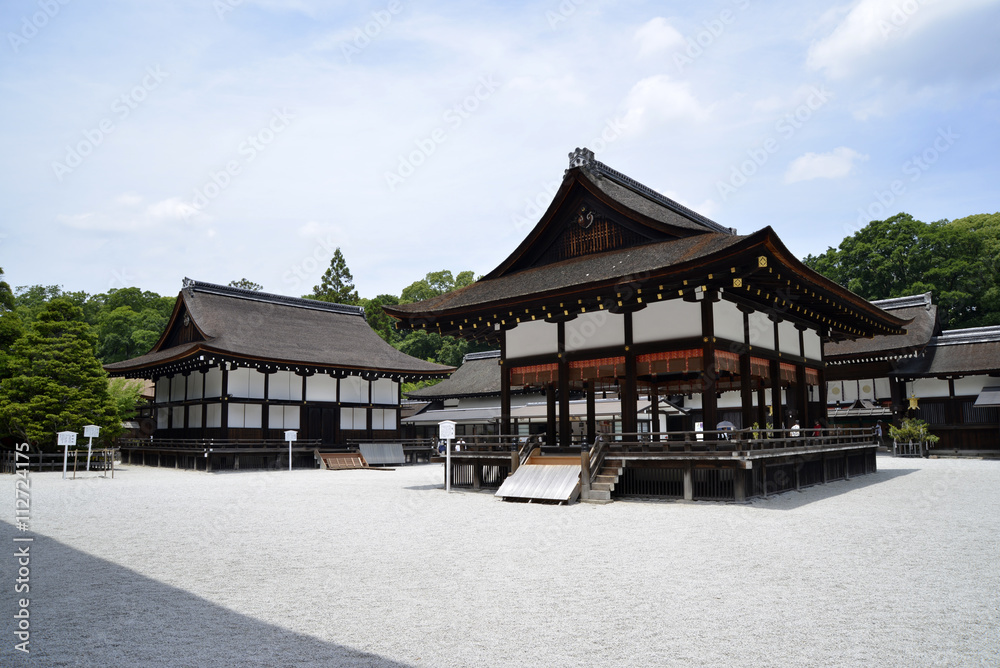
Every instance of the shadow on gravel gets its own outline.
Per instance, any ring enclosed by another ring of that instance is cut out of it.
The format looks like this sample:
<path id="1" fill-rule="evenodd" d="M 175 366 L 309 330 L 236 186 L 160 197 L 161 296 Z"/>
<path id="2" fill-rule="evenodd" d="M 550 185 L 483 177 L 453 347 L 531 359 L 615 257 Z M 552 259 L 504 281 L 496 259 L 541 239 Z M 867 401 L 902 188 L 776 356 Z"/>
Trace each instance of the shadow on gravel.
<path id="1" fill-rule="evenodd" d="M 874 473 L 855 477 L 848 480 L 839 480 L 803 488 L 801 491 L 788 491 L 770 495 L 765 499 L 758 497 L 753 500 L 753 507 L 768 510 L 790 510 L 871 486 L 883 483 L 919 471 L 919 469 L 894 469 L 890 470 L 880 470 Z M 772 501 L 779 501 L 781 505 L 769 503 Z"/>
<path id="2" fill-rule="evenodd" d="M 126 568 L 82 552 L 45 536 L 17 532 L 11 524 L 0 521 L 0 542 L 5 546 L 1 557 L 4 594 L 0 603 L 2 644 L 0 648 L 0 665 L 37 667 L 72 666 L 361 666 L 404 668 L 404 664 L 304 635 L 236 613 L 185 591 L 151 579 Z M 14 650 L 14 615 L 17 611 L 15 599 L 29 598 L 30 655 Z M 14 595 L 13 591 L 18 565 L 11 546 L 30 545 L 30 593 Z M 34 537 L 32 543 L 13 543 L 14 537 Z"/>

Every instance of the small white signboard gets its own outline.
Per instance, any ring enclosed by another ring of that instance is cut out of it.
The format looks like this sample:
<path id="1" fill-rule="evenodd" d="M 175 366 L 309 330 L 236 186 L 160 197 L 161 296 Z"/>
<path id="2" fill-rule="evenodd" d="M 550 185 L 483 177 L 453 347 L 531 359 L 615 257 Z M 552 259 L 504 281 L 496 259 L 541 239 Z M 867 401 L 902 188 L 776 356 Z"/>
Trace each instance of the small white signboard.
<path id="1" fill-rule="evenodd" d="M 451 440 L 455 438 L 456 433 L 455 422 L 450 420 L 446 420 L 439 422 L 439 438 L 446 441 L 446 491 L 450 493 L 451 487 Z"/>
<path id="2" fill-rule="evenodd" d="M 63 479 L 66 478 L 68 463 L 68 447 L 77 445 L 76 444 L 77 433 L 72 431 L 65 431 L 61 432 L 57 432 L 57 444 L 64 446 L 64 460 Z"/>
<path id="3" fill-rule="evenodd" d="M 84 435 L 88 440 L 88 454 L 86 470 L 89 472 L 92 452 L 92 441 L 94 437 L 99 437 L 100 427 L 96 425 L 86 425 L 84 428 Z"/>
<path id="4" fill-rule="evenodd" d="M 285 439 L 288 443 L 289 451 L 289 471 L 292 471 L 292 443 L 296 440 L 297 436 L 297 430 L 288 430 L 284 431 Z"/>

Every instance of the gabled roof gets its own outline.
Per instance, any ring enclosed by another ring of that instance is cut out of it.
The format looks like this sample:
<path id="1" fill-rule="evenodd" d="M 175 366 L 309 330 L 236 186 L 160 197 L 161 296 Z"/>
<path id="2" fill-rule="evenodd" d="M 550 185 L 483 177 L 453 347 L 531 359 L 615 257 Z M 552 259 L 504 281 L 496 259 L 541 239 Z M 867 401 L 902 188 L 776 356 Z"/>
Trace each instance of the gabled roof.
<path id="1" fill-rule="evenodd" d="M 1000 326 L 992 326 L 955 330 L 948 330 L 932 338 L 920 356 L 904 360 L 891 375 L 901 378 L 1000 373 Z"/>
<path id="2" fill-rule="evenodd" d="M 872 304 L 897 317 L 908 321 L 905 334 L 875 336 L 877 337 L 824 343 L 824 354 L 828 362 L 835 364 L 842 364 L 870 358 L 896 358 L 908 356 L 923 349 L 930 341 L 933 335 L 941 333 L 937 315 L 937 306 L 932 303 L 932 294 L 928 292 L 923 294 L 873 301 Z"/>
<path id="3" fill-rule="evenodd" d="M 809 268 L 791 254 L 770 227 L 744 237 L 688 209 L 595 160 L 591 151 L 578 148 L 552 203 L 522 243 L 498 267 L 470 286 L 421 302 L 383 307 L 405 329 L 420 329 L 496 343 L 500 329 L 513 327 L 522 320 L 560 321 L 590 310 L 639 310 L 654 301 L 696 297 L 695 290 L 724 291 L 733 300 L 802 324 L 810 324 L 836 339 L 903 333 L 907 321 L 884 311 Z"/>
<path id="4" fill-rule="evenodd" d="M 494 395 L 498 395 L 501 390 L 501 376 L 499 363 L 500 351 L 485 351 L 487 352 L 470 353 L 464 356 L 462 365 L 447 379 L 433 386 L 421 388 L 407 394 L 409 398 L 424 400 Z"/>
<path id="5" fill-rule="evenodd" d="M 304 371 L 342 370 L 371 372 L 400 377 L 446 376 L 453 368 L 413 358 L 385 343 L 368 325 L 361 307 L 295 298 L 185 279 L 168 326 L 154 348 L 146 355 L 104 366 L 113 375 L 147 377 L 156 370 L 205 367 L 212 356 L 232 360 L 246 360 Z"/>

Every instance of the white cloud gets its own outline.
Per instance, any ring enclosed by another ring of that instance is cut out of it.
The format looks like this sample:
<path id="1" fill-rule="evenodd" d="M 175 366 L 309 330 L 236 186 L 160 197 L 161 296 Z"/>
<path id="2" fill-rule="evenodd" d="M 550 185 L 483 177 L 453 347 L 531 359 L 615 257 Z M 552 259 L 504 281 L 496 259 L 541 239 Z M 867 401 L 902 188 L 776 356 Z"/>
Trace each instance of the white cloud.
<path id="1" fill-rule="evenodd" d="M 633 40 L 639 44 L 639 56 L 643 57 L 684 46 L 685 42 L 683 35 L 678 31 L 663 17 L 656 17 L 646 23 L 636 30 Z"/>
<path id="2" fill-rule="evenodd" d="M 828 153 L 820 154 L 809 152 L 793 160 L 785 174 L 785 183 L 792 183 L 820 178 L 829 179 L 838 179 L 849 175 L 856 161 L 868 160 L 868 156 L 846 147 L 839 147 Z"/>
<path id="3" fill-rule="evenodd" d="M 626 108 L 624 123 L 629 133 L 640 132 L 655 124 L 683 120 L 701 120 L 706 116 L 707 110 L 703 108 L 691 91 L 688 83 L 675 81 L 666 75 L 656 75 L 641 80 L 633 86 L 626 97 L 624 104 Z"/>
<path id="4" fill-rule="evenodd" d="M 858 0 L 829 35 L 812 44 L 808 51 L 807 65 L 814 70 L 824 70 L 833 79 L 847 78 L 871 68 L 880 68 L 884 65 L 876 56 L 894 51 L 927 50 L 924 33 L 945 22 L 980 8 L 996 4 L 995 0 L 950 0 L 946 2 L 935 2 L 931 0 Z M 969 20 L 974 23 L 979 19 L 973 16 Z M 951 44 L 958 47 L 962 44 Z"/>
<path id="5" fill-rule="evenodd" d="M 58 214 L 55 219 L 64 225 L 78 230 L 99 232 L 135 232 L 153 229 L 195 217 L 205 220 L 209 218 L 197 211 L 177 197 L 173 197 L 143 206 L 143 198 L 134 194 L 124 194 L 115 198 L 113 202 L 114 206 L 104 211 L 75 214 Z"/>

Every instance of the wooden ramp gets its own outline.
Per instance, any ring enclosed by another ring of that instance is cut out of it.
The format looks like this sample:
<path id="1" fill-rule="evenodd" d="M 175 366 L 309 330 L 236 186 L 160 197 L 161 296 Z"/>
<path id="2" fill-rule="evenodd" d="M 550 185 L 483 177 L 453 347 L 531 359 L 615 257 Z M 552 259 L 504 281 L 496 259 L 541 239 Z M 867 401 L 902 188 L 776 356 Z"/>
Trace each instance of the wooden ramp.
<path id="1" fill-rule="evenodd" d="M 364 459 L 369 466 L 376 466 L 390 464 L 404 464 L 406 460 L 402 445 L 397 443 L 393 444 L 385 443 L 361 443 L 359 448 Z"/>
<path id="2" fill-rule="evenodd" d="M 495 495 L 505 500 L 544 501 L 570 503 L 578 499 L 580 492 L 580 482 L 581 464 L 545 464 L 529 463 L 519 467 L 516 472 L 504 481 Z M 535 462 L 539 458 L 532 458 Z"/>
<path id="3" fill-rule="evenodd" d="M 322 468 L 329 470 L 335 470 L 358 469 L 368 468 L 368 464 L 360 453 L 325 453 L 317 452 L 316 455 L 322 463 Z"/>

